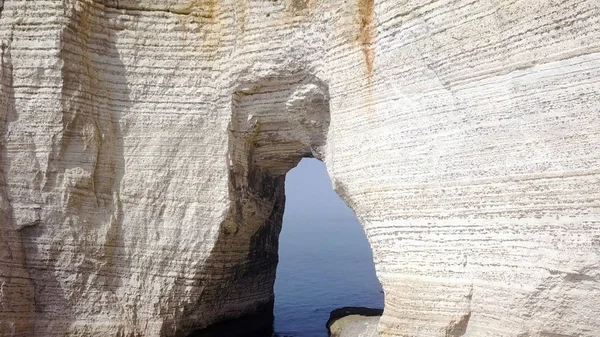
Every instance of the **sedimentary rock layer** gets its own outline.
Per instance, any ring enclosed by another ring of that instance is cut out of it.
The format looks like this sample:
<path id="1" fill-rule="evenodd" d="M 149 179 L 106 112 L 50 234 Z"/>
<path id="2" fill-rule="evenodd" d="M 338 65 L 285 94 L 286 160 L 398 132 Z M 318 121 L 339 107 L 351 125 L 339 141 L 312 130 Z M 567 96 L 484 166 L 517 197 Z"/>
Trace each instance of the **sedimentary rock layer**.
<path id="1" fill-rule="evenodd" d="M 182 336 L 195 329 L 254 312 L 272 303 L 278 239 L 284 200 L 283 175 L 303 157 L 317 157 L 325 162 L 337 192 L 356 211 L 372 246 L 377 273 L 385 292 L 385 310 L 378 327 L 381 336 L 457 337 L 512 336 L 595 336 L 600 329 L 600 173 L 600 4 L 596 1 L 351 0 L 347 1 L 294 0 L 42 1 L 3 1 L 0 22 L 2 50 L 0 88 L 0 336 Z"/>

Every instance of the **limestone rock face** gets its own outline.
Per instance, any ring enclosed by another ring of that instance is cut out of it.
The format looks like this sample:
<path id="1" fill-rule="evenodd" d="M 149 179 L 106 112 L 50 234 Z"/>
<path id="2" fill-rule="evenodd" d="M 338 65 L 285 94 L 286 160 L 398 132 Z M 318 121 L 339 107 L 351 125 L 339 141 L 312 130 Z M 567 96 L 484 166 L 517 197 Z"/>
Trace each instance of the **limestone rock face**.
<path id="1" fill-rule="evenodd" d="M 513 336 L 518 337 L 597 336 L 600 327 L 600 4 L 597 0 L 432 1 L 400 0 L 118 0 L 3 1 L 0 17 L 0 336 L 180 336 L 221 321 L 266 309 L 272 302 L 279 233 L 283 211 L 285 173 L 303 157 L 317 157 L 325 162 L 337 192 L 352 207 L 364 227 L 373 250 L 377 274 L 385 292 L 385 311 L 378 326 L 380 336 L 457 337 Z"/>
<path id="2" fill-rule="evenodd" d="M 331 326 L 329 336 L 332 337 L 377 337 L 378 335 L 376 329 L 379 321 L 379 317 L 366 317 L 358 315 L 351 315 L 342 318 L 334 322 Z"/>

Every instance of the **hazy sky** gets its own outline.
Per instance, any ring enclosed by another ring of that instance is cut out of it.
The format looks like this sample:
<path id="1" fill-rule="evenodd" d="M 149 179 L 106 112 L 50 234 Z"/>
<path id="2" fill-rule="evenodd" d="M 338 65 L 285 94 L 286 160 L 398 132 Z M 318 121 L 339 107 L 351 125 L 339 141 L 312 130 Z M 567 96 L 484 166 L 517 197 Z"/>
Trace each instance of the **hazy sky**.
<path id="1" fill-rule="evenodd" d="M 315 159 L 303 159 L 297 167 L 288 172 L 286 179 L 286 204 L 284 218 L 301 216 L 304 218 L 312 218 L 316 216 L 324 220 L 333 218 L 338 219 L 356 219 L 352 211 L 351 211 L 332 188 L 332 184 L 326 170 L 325 164 Z"/>

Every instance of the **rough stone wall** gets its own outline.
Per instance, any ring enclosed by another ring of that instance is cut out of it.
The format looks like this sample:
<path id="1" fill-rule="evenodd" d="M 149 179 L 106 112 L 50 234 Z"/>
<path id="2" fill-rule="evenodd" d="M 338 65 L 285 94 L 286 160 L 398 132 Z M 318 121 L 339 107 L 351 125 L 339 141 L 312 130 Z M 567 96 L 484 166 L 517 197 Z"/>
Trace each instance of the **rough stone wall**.
<path id="1" fill-rule="evenodd" d="M 336 1 L 296 0 L 42 1 L 4 1 L 0 21 L 2 48 L 0 132 L 0 336 L 180 336 L 213 323 L 252 312 L 271 303 L 278 237 L 283 209 L 283 175 L 305 155 L 324 159 L 336 190 L 357 213 L 373 249 L 377 273 L 385 292 L 385 311 L 379 326 L 381 336 L 517 336 L 521 337 L 596 336 L 600 328 L 600 157 L 600 5 L 596 0 L 434 1 L 360 0 Z"/>

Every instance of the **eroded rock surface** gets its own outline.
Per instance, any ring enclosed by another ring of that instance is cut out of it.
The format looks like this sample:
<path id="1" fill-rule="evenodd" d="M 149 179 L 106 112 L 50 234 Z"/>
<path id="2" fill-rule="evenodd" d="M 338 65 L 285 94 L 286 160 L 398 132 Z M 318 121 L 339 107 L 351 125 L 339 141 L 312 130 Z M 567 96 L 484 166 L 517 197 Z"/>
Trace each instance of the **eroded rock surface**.
<path id="1" fill-rule="evenodd" d="M 378 337 L 377 328 L 378 324 L 383 311 L 382 309 L 369 308 L 363 307 L 344 307 L 331 311 L 329 320 L 325 323 L 330 337 Z"/>
<path id="2" fill-rule="evenodd" d="M 377 328 L 380 318 L 378 317 L 368 317 L 357 315 L 349 315 L 337 320 L 331 325 L 329 335 L 331 337 L 378 337 Z"/>
<path id="3" fill-rule="evenodd" d="M 600 3 L 594 0 L 436 1 L 359 0 L 341 1 L 299 0 L 37 1 L 2 1 L 0 35 L 2 47 L 0 81 L 0 336 L 180 336 L 221 321 L 253 313 L 272 303 L 278 239 L 284 202 L 283 175 L 303 157 L 312 156 L 324 160 L 337 192 L 356 212 L 372 245 L 377 274 L 385 292 L 385 311 L 377 327 L 381 336 L 455 337 L 461 336 L 592 337 L 600 330 L 600 127 Z"/>

